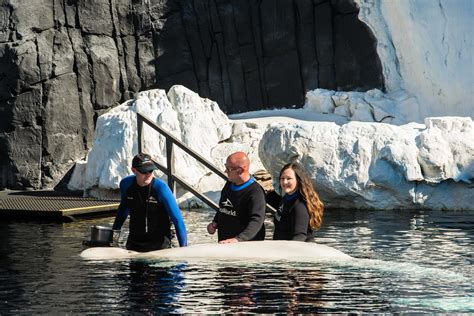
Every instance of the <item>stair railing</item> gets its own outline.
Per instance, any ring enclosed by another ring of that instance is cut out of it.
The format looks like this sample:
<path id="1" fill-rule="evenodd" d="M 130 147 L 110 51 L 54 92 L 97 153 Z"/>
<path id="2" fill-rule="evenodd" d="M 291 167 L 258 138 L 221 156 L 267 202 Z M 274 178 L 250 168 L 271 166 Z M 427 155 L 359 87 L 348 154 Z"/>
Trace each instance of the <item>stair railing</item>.
<path id="1" fill-rule="evenodd" d="M 176 183 L 178 183 L 184 188 L 193 194 L 210 207 L 217 211 L 219 208 L 217 204 L 206 196 L 199 192 L 183 179 L 176 175 L 173 162 L 174 158 L 174 152 L 173 147 L 176 145 L 189 155 L 208 168 L 223 179 L 227 180 L 226 175 L 205 158 L 191 149 L 186 145 L 145 116 L 137 112 L 138 145 L 138 152 L 142 152 L 142 147 L 144 142 L 143 127 L 145 123 L 152 128 L 165 137 L 166 151 L 166 166 L 163 165 L 155 161 L 157 166 L 167 177 L 168 181 L 168 185 L 173 193 L 176 197 Z"/>
<path id="2" fill-rule="evenodd" d="M 145 116 L 137 112 L 138 145 L 138 152 L 142 152 L 142 148 L 144 141 L 143 128 L 145 123 L 152 128 L 165 137 L 166 153 L 166 166 L 163 165 L 155 161 L 156 165 L 163 173 L 167 175 L 167 182 L 174 196 L 176 197 L 176 183 L 178 183 L 184 188 L 193 194 L 210 207 L 217 211 L 219 207 L 215 202 L 199 192 L 183 179 L 176 175 L 173 162 L 174 158 L 174 152 L 173 147 L 176 145 L 192 157 L 215 173 L 223 179 L 227 181 L 227 176 L 210 162 L 169 133 L 157 125 L 151 120 Z M 275 213 L 276 211 L 273 207 L 267 204 L 267 212 Z"/>

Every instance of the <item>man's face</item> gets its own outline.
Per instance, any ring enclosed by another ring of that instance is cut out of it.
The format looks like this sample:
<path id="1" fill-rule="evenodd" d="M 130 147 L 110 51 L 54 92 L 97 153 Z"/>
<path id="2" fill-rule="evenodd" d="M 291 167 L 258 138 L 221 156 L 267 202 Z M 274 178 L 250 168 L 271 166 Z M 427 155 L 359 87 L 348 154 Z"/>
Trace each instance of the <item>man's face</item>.
<path id="1" fill-rule="evenodd" d="M 132 170 L 136 176 L 136 179 L 138 186 L 142 186 L 140 187 L 146 186 L 150 184 L 153 178 L 153 172 L 151 171 L 146 173 L 142 173 L 135 168 L 132 168 Z"/>
<path id="2" fill-rule="evenodd" d="M 236 164 L 231 162 L 232 161 L 227 160 L 225 164 L 225 172 L 227 175 L 229 181 L 234 183 L 238 183 L 240 180 L 240 174 L 242 170 L 241 167 L 237 166 Z"/>

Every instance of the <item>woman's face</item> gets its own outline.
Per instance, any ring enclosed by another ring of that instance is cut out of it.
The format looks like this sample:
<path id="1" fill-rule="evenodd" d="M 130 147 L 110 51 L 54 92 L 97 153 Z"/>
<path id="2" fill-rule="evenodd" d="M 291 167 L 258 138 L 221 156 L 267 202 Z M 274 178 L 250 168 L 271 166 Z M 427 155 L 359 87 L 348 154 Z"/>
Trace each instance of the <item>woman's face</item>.
<path id="1" fill-rule="evenodd" d="M 289 168 L 285 170 L 281 173 L 280 180 L 280 186 L 282 190 L 282 193 L 286 194 L 290 194 L 294 193 L 297 189 L 298 185 L 295 173 L 293 169 Z"/>

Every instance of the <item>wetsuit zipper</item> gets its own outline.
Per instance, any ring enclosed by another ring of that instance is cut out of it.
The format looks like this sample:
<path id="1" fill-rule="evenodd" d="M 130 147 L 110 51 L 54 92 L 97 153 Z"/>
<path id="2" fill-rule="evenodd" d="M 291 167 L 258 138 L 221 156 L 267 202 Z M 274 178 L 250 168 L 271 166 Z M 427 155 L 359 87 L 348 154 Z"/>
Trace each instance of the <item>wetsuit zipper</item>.
<path id="1" fill-rule="evenodd" d="M 138 197 L 140 201 L 140 205 L 146 204 L 145 205 L 145 233 L 148 233 L 148 213 L 149 203 L 151 191 L 151 187 L 153 183 L 151 183 L 148 188 L 148 193 L 144 201 L 143 199 L 144 197 L 140 191 L 138 193 Z"/>
<path id="2" fill-rule="evenodd" d="M 146 206 L 145 219 L 145 232 L 148 233 L 148 212 L 150 197 L 151 190 L 151 186 L 152 184 L 149 185 L 148 195 L 145 202 L 146 202 Z"/>

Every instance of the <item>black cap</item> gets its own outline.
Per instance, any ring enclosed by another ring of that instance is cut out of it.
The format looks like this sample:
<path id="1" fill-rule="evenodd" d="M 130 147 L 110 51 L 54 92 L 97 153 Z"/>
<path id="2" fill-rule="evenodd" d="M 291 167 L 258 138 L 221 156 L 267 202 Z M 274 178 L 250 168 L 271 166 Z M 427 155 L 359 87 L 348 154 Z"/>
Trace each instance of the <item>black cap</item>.
<path id="1" fill-rule="evenodd" d="M 149 155 L 144 153 L 140 153 L 133 158 L 132 163 L 132 167 L 136 168 L 140 173 L 145 173 L 150 172 L 157 169 L 157 167 L 155 163 Z"/>

